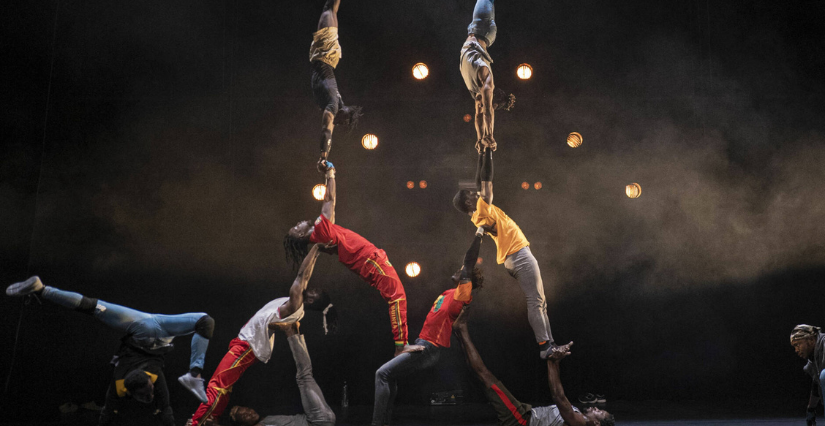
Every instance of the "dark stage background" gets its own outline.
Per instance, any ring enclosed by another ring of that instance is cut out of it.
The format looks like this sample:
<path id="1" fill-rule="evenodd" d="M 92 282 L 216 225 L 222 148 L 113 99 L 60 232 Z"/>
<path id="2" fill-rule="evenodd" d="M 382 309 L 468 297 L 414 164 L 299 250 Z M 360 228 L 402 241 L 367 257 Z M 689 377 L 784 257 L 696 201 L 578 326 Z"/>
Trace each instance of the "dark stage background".
<path id="1" fill-rule="evenodd" d="M 567 393 L 600 392 L 614 400 L 751 398 L 785 401 L 802 415 L 809 385 L 787 340 L 795 323 L 825 324 L 822 306 L 825 271 L 825 125 L 823 121 L 825 10 L 823 1 L 497 1 L 498 40 L 490 49 L 497 86 L 517 94 L 516 110 L 497 114 L 495 200 L 524 230 L 542 269 L 555 336 L 577 342 L 562 371 Z M 309 89 L 308 49 L 322 1 L 45 1 L 8 3 L 3 14 L 3 146 L 0 152 L 0 279 L 4 286 L 37 273 L 48 284 L 153 313 L 209 312 L 218 322 L 204 371 L 209 376 L 243 323 L 269 299 L 284 296 L 295 275 L 284 259 L 282 236 L 298 220 L 315 218 L 321 209 L 309 190 L 323 179 L 314 169 L 320 118 Z M 472 12 L 473 1 L 344 1 L 339 14 L 343 58 L 335 73 L 345 102 L 363 106 L 366 114 L 357 131 L 336 130 L 331 158 L 338 168 L 338 221 L 384 248 L 399 271 L 411 260 L 423 264 L 420 277 L 403 279 L 408 293 L 410 334 L 416 337 L 431 303 L 445 288 L 472 238 L 473 226 L 450 205 L 459 180 L 473 178 L 475 130 L 461 119 L 474 108 L 458 72 L 458 55 Z M 86 316 L 3 296 L 0 300 L 4 418 L 49 420 L 60 403 L 102 398 L 119 335 Z M 351 404 L 371 405 L 374 371 L 393 354 L 388 316 L 381 296 L 331 257 L 323 255 L 310 284 L 328 289 L 340 314 L 340 334 L 324 339 L 318 315 L 307 314 L 303 325 L 318 380 L 332 406 L 340 403 L 344 380 L 349 384 Z M 545 369 L 537 356 L 521 290 L 495 261 L 494 245 L 489 239 L 481 249 L 488 281 L 472 305 L 471 332 L 489 367 L 521 400 L 548 404 Z M 275 406 L 300 407 L 292 361 L 283 337 L 279 335 L 272 362 L 251 368 L 236 387 L 231 401 L 266 410 Z M 401 382 L 400 403 L 424 404 L 430 392 L 464 388 L 473 402 L 484 399 L 455 349 L 434 369 Z M 189 338 L 178 338 L 166 369 L 179 421 L 198 405 L 173 379 L 187 369 Z M 430 78 L 416 82 L 409 71 L 417 61 L 430 65 Z M 366 131 L 380 136 L 378 150 L 364 151 L 359 140 Z M 532 80 L 518 81 L 514 68 L 524 61 L 535 67 Z M 584 145 L 572 150 L 564 141 L 572 130 L 584 134 Z M 635 181 L 643 187 L 641 198 L 627 199 L 623 187 Z M 427 179 L 429 188 L 406 190 L 405 181 Z M 542 190 L 521 190 L 521 181 L 542 182 Z"/>

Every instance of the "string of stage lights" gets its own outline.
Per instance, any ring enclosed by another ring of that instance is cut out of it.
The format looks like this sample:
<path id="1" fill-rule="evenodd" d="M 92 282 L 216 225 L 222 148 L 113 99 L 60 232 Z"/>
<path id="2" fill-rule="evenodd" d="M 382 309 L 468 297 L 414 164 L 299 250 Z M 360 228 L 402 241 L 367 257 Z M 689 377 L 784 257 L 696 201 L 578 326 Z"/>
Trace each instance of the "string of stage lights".
<path id="1" fill-rule="evenodd" d="M 418 62 L 412 68 L 412 75 L 417 80 L 425 80 L 429 75 L 429 68 L 424 62 Z M 367 150 L 375 150 L 379 144 L 379 137 L 371 133 L 366 133 L 361 140 L 362 147 Z M 530 64 L 522 63 L 517 67 L 516 72 L 517 77 L 522 80 L 529 80 L 533 76 L 534 70 Z M 567 136 L 566 143 L 570 148 L 580 148 L 583 143 L 583 137 L 580 132 L 573 131 Z M 628 198 L 635 199 L 640 197 L 642 190 L 640 184 L 634 182 L 625 186 L 625 193 Z M 418 262 L 412 261 L 405 265 L 405 274 L 411 278 L 417 277 L 421 272 L 421 266 Z M 313 198 L 319 201 L 323 201 L 326 193 L 326 188 L 324 184 L 316 184 L 312 189 Z M 425 189 L 429 186 L 427 180 L 421 180 L 417 183 L 411 180 L 406 182 L 406 188 L 411 190 L 416 188 Z M 542 189 L 543 185 L 539 180 L 531 185 L 528 181 L 523 181 L 520 186 L 524 191 L 532 188 L 537 191 Z M 464 122 L 470 123 L 473 117 L 469 114 L 462 116 Z"/>

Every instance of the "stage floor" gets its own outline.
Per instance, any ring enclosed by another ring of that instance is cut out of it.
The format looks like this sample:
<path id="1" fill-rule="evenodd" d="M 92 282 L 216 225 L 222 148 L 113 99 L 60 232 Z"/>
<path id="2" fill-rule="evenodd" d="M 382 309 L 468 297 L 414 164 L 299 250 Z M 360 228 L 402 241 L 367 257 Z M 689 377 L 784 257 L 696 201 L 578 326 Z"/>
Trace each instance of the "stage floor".
<path id="1" fill-rule="evenodd" d="M 781 403 L 774 401 L 724 402 L 674 401 L 615 401 L 603 407 L 615 415 L 618 425 L 649 426 L 688 426 L 801 425 L 805 423 L 804 410 L 792 410 L 800 404 Z M 496 425 L 495 415 L 490 405 L 473 403 L 450 406 L 400 406 L 395 409 L 393 424 L 400 426 L 422 426 L 426 425 L 457 426 Z M 345 410 L 333 406 L 338 418 L 337 424 L 342 426 L 357 425 L 369 425 L 371 418 L 372 406 L 353 406 Z M 63 417 L 63 421 L 46 423 L 0 423 L 0 425 L 95 425 L 96 413 L 80 411 Z M 144 425 L 154 423 L 152 418 L 117 423 L 121 425 Z M 186 421 L 186 413 L 176 412 L 176 424 L 183 426 Z M 259 412 L 263 415 L 272 414 L 288 414 L 290 409 L 272 409 L 272 412 Z M 821 413 L 818 420 L 822 421 Z"/>

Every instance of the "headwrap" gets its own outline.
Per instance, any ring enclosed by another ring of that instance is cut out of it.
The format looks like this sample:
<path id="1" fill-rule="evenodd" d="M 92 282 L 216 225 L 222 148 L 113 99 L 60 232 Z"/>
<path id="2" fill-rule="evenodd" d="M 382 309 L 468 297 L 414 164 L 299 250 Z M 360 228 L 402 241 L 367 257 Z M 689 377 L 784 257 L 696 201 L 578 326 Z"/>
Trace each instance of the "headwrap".
<path id="1" fill-rule="evenodd" d="M 795 341 L 812 337 L 816 337 L 820 333 L 821 327 L 813 326 L 805 324 L 800 324 L 795 326 L 790 336 L 791 344 Z"/>

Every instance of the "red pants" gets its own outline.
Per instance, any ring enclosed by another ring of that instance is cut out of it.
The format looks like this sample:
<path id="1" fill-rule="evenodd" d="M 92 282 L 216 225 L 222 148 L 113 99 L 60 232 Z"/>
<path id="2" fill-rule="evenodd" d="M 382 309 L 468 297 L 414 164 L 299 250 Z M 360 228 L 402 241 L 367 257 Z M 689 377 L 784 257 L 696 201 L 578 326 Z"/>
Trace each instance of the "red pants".
<path id="1" fill-rule="evenodd" d="M 206 391 L 208 400 L 206 404 L 201 403 L 192 418 L 192 426 L 196 426 L 203 420 L 211 416 L 219 418 L 227 406 L 232 387 L 240 378 L 247 368 L 258 361 L 248 343 L 236 337 L 230 342 L 228 351 L 219 364 L 208 384 Z"/>
<path id="2" fill-rule="evenodd" d="M 394 339 L 396 345 L 406 345 L 408 342 L 407 309 L 406 293 L 402 283 L 397 273 L 382 250 L 378 254 L 374 259 L 368 259 L 366 263 L 370 266 L 370 273 L 365 278 L 371 286 L 376 288 L 389 305 L 389 312 Z"/>

